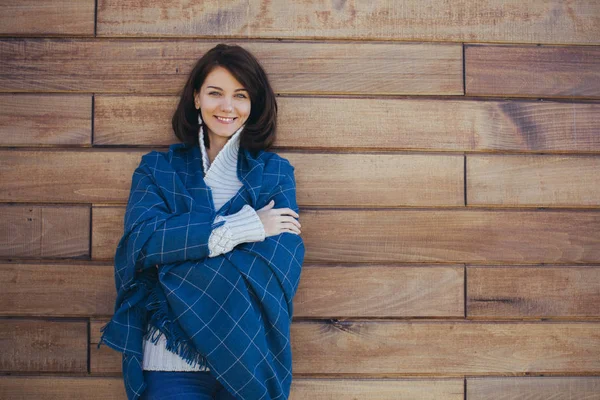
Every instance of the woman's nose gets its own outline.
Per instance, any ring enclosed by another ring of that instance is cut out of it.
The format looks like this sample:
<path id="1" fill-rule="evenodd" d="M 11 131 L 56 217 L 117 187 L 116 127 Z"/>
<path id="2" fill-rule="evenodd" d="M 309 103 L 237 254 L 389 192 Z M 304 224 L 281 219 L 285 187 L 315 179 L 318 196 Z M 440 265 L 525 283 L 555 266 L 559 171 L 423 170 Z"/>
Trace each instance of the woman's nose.
<path id="1" fill-rule="evenodd" d="M 233 110 L 232 101 L 231 99 L 225 98 L 224 98 L 221 104 L 222 111 L 230 112 Z"/>

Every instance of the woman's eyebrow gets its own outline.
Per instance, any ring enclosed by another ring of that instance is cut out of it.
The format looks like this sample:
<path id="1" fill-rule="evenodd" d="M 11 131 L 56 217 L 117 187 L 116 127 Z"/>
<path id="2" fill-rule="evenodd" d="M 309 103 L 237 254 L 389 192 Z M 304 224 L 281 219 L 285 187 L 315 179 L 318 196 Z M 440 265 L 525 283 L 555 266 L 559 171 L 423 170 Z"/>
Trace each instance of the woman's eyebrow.
<path id="1" fill-rule="evenodd" d="M 219 87 L 213 86 L 207 86 L 207 88 L 212 88 L 217 89 L 223 91 L 223 89 Z M 240 91 L 247 91 L 247 90 L 243 88 L 239 88 L 235 90 L 235 92 Z"/>

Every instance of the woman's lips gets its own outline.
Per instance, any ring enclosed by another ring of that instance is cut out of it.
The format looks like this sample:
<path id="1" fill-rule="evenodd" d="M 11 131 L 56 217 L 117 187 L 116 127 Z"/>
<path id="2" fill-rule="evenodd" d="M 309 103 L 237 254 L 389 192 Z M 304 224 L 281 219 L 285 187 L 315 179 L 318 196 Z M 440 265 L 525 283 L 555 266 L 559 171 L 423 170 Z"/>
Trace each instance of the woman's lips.
<path id="1" fill-rule="evenodd" d="M 234 122 L 236 118 L 234 117 L 225 117 L 213 116 L 221 123 L 226 124 L 230 124 Z"/>

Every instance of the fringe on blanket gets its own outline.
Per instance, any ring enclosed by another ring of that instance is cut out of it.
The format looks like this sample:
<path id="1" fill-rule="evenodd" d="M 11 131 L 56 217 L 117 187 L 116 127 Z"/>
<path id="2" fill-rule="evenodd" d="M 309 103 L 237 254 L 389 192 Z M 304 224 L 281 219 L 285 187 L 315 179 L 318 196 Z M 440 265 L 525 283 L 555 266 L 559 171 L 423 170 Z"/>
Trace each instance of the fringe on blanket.
<path id="1" fill-rule="evenodd" d="M 187 337 L 177 322 L 173 321 L 171 312 L 168 303 L 160 286 L 157 284 L 151 291 L 148 297 L 148 301 L 145 308 L 150 312 L 151 316 L 149 320 L 150 328 L 144 336 L 144 340 L 149 338 L 152 343 L 156 344 L 162 335 L 166 337 L 166 349 L 178 355 L 193 367 L 199 365 L 203 368 L 209 367 L 206 358 L 198 352 L 193 344 Z"/>

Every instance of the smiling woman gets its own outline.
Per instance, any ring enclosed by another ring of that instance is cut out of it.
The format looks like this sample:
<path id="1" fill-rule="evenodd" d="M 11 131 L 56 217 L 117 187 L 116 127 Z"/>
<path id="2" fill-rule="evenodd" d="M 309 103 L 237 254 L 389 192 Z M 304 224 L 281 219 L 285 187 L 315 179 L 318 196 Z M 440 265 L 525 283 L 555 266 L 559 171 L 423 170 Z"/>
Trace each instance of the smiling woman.
<path id="1" fill-rule="evenodd" d="M 203 56 L 192 70 L 172 119 L 173 130 L 182 143 L 173 144 L 166 153 L 153 151 L 145 155 L 134 173 L 125 216 L 124 232 L 115 254 L 115 279 L 118 290 L 115 315 L 103 329 L 102 342 L 123 353 L 123 377 L 129 399 L 164 399 L 174 395 L 179 399 L 283 399 L 288 397 L 292 378 L 291 348 L 289 335 L 292 316 L 292 301 L 298 285 L 304 254 L 296 196 L 294 168 L 287 160 L 267 150 L 274 141 L 277 112 L 275 97 L 264 70 L 251 54 L 239 46 L 218 45 Z"/>

